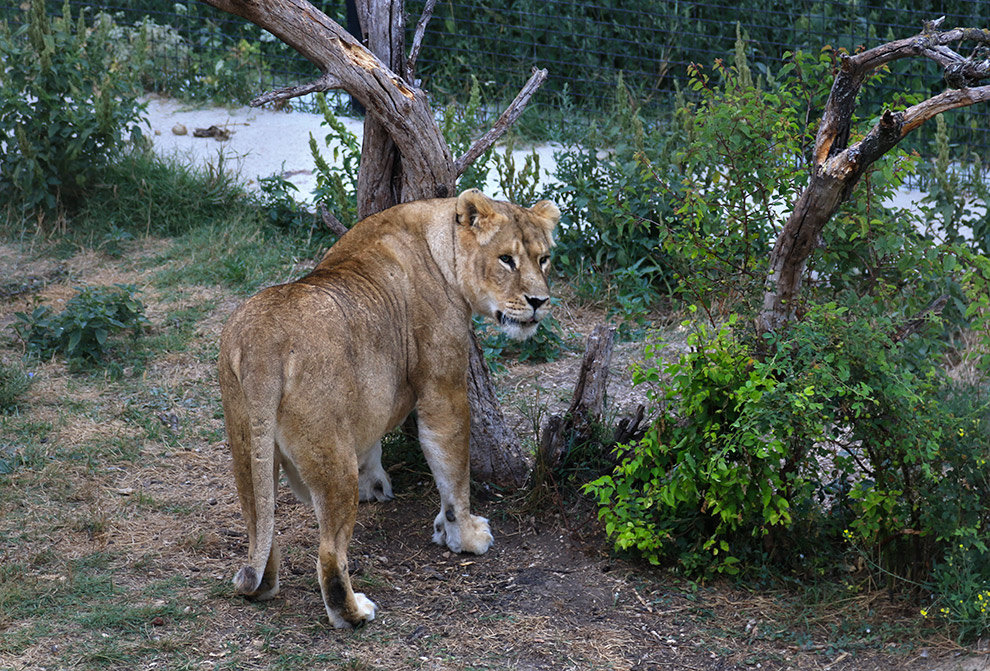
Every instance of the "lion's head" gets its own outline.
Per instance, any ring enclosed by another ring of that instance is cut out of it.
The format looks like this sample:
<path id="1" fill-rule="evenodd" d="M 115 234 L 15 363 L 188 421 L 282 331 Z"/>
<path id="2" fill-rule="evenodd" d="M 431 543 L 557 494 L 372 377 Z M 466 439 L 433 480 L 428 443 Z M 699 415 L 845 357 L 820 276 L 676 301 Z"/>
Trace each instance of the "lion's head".
<path id="1" fill-rule="evenodd" d="M 532 335 L 549 310 L 549 293 L 547 278 L 550 262 L 550 251 L 554 244 L 552 233 L 560 218 L 559 209 L 549 201 L 540 201 L 530 208 L 490 199 L 474 188 L 461 193 L 457 200 L 458 242 L 457 275 L 473 310 L 478 314 L 492 318 L 508 336 L 522 340 Z"/>

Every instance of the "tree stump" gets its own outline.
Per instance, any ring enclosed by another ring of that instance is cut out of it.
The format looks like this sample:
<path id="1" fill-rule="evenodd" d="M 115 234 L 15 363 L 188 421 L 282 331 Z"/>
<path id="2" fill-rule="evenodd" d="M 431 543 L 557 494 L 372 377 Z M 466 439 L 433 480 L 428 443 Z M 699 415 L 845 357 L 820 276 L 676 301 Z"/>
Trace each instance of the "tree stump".
<path id="1" fill-rule="evenodd" d="M 615 327 L 599 324 L 588 338 L 584 355 L 570 406 L 564 415 L 551 415 L 543 425 L 539 444 L 540 460 L 544 468 L 551 469 L 561 462 L 572 445 L 589 440 L 593 437 L 595 425 L 600 423 L 615 340 Z"/>

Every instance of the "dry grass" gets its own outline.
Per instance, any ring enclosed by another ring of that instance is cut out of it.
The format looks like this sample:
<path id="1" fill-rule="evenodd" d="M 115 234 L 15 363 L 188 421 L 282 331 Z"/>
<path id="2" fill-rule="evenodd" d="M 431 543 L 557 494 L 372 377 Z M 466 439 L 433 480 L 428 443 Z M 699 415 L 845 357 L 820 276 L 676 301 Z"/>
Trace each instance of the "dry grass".
<path id="1" fill-rule="evenodd" d="M 135 242 L 129 260 L 115 260 L 87 250 L 64 262 L 34 261 L 10 245 L 0 246 L 0 277 L 44 277 L 27 292 L 0 299 L 0 327 L 8 334 L 12 315 L 36 296 L 49 303 L 68 298 L 77 284 L 134 283 L 141 287 L 156 336 L 175 328 L 166 321 L 176 310 L 203 309 L 189 340 L 155 352 L 143 366 L 125 366 L 123 378 L 112 382 L 99 372 L 71 373 L 59 361 L 31 364 L 36 379 L 22 412 L 2 419 L 0 494 L 0 669 L 272 669 L 305 668 L 388 669 L 932 669 L 932 658 L 918 658 L 918 646 L 898 646 L 889 632 L 910 630 L 914 617 L 880 591 L 817 607 L 810 613 L 785 595 L 752 593 L 724 585 L 697 587 L 615 558 L 584 513 L 555 504 L 534 517 L 502 499 L 478 503 L 479 510 L 491 518 L 497 545 L 483 557 L 456 556 L 430 543 L 430 523 L 438 502 L 428 477 L 402 464 L 392 465 L 401 488 L 394 502 L 362 506 L 351 552 L 355 582 L 380 605 L 380 619 L 358 632 L 329 630 L 314 576 L 315 523 L 312 514 L 283 489 L 279 499 L 278 538 L 283 551 L 282 594 L 269 604 L 252 604 L 235 596 L 228 582 L 247 549 L 223 438 L 213 360 L 219 329 L 237 300 L 217 287 L 186 285 L 157 288 L 135 259 L 152 258 L 168 241 L 145 240 Z M 578 365 L 577 356 L 542 369 L 512 369 L 504 383 L 510 394 L 530 399 L 539 386 L 549 404 L 557 403 Z M 842 630 L 850 612 L 867 610 L 888 638 Z M 573 314 L 561 320 L 570 331 L 595 320 Z M 19 357 L 18 344 L 3 336 L 3 359 Z M 619 361 L 614 372 L 621 381 L 628 378 L 627 361 Z M 619 384 L 624 400 L 635 401 L 626 381 Z M 630 346 L 624 359 L 634 359 L 638 350 Z"/>

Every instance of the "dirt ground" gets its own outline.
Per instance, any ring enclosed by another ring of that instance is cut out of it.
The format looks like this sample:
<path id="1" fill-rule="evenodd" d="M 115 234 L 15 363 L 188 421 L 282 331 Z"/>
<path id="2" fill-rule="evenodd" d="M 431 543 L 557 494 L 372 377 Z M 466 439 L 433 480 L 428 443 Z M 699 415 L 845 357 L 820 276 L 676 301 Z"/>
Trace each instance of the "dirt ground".
<path id="1" fill-rule="evenodd" d="M 169 310 L 206 301 L 210 306 L 188 348 L 153 358 L 140 378 L 118 382 L 69 372 L 59 361 L 32 365 L 37 377 L 21 415 L 4 423 L 8 453 L 31 437 L 19 422 L 50 426 L 38 443 L 49 457 L 39 465 L 2 476 L 7 492 L 0 497 L 0 567 L 18 565 L 0 576 L 0 669 L 109 668 L 173 669 L 541 669 L 694 670 L 765 669 L 866 670 L 990 669 L 988 662 L 937 637 L 930 641 L 879 639 L 869 630 L 843 633 L 842 613 L 851 606 L 870 610 L 876 621 L 916 618 L 915 611 L 880 591 L 854 595 L 834 609 L 800 610 L 788 594 L 729 584 L 693 585 L 666 572 L 616 558 L 585 503 L 550 497 L 528 508 L 519 497 L 476 491 L 474 512 L 490 517 L 496 545 L 485 556 L 455 555 L 431 542 L 429 531 L 439 503 L 429 474 L 412 460 L 384 459 L 397 487 L 394 502 L 362 504 L 350 554 L 355 584 L 380 606 L 377 620 L 356 632 L 329 629 L 314 573 L 316 532 L 314 515 L 282 487 L 277 518 L 278 540 L 283 553 L 281 595 L 261 605 L 236 597 L 229 580 L 246 554 L 247 544 L 223 438 L 213 363 L 220 326 L 238 300 L 214 287 L 186 287 L 175 296 L 163 296 L 148 280 L 153 269 L 140 264 L 161 241 L 143 241 L 123 263 L 84 252 L 62 262 L 40 259 L 9 245 L 0 246 L 0 357 L 9 362 L 19 358 L 18 343 L 10 337 L 14 311 L 25 309 L 35 296 L 56 306 L 81 284 L 134 282 L 143 287 L 153 330 L 166 329 Z M 513 366 L 499 382 L 520 430 L 532 424 L 531 399 L 538 387 L 549 412 L 565 402 L 581 361 L 578 352 L 545 366 Z M 629 382 L 629 364 L 640 355 L 639 345 L 619 347 L 610 393 L 620 411 L 643 400 Z M 565 330 L 586 335 L 602 315 L 562 310 L 557 314 Z M 58 460 L 86 446 L 98 451 L 95 458 Z M 107 446 L 137 445 L 135 454 L 123 459 Z M 112 614 L 125 611 L 135 616 L 120 624 Z M 81 589 L 85 579 L 105 591 Z"/>

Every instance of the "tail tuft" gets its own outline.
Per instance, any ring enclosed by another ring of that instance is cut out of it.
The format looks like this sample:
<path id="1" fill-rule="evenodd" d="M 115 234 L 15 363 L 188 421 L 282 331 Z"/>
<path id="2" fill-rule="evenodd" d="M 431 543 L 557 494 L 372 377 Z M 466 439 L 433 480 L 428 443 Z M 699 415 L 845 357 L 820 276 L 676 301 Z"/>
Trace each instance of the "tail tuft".
<path id="1" fill-rule="evenodd" d="M 256 593 L 260 585 L 262 577 L 252 566 L 243 566 L 233 578 L 233 583 L 238 593 L 245 595 L 250 595 Z"/>

